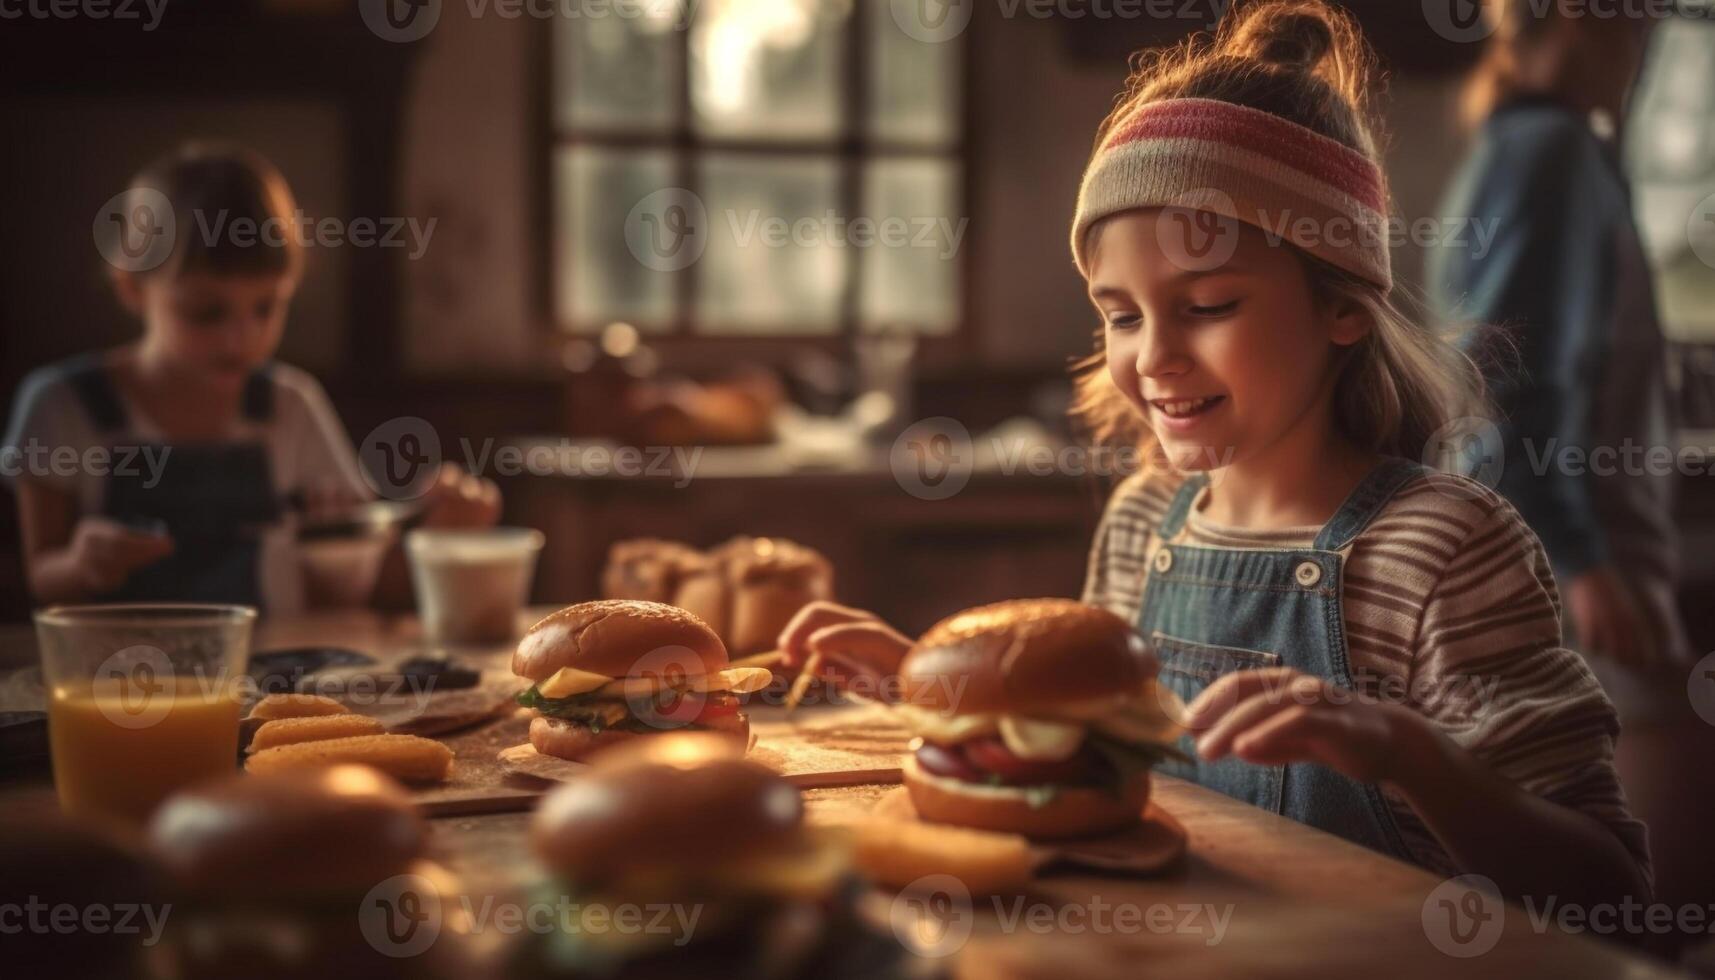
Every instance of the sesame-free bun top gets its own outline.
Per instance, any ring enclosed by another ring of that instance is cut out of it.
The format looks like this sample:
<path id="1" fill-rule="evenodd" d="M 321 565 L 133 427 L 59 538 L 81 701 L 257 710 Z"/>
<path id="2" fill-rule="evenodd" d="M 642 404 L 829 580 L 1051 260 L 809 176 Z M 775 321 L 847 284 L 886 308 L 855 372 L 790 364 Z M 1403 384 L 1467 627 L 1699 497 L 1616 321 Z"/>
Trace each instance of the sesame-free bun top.
<path id="1" fill-rule="evenodd" d="M 647 748 L 620 747 L 597 757 L 592 770 L 549 794 L 538 809 L 532 825 L 532 844 L 547 868 L 572 880 L 599 880 L 613 876 L 651 872 L 694 873 L 752 855 L 793 846 L 802 830 L 803 802 L 797 789 L 772 770 L 742 758 L 728 740 L 690 733 L 672 733 L 649 738 Z"/>
<path id="2" fill-rule="evenodd" d="M 511 661 L 513 673 L 538 682 L 567 667 L 612 677 L 643 675 L 666 676 L 695 676 L 724 669 L 729 661 L 722 639 L 696 615 L 675 606 L 642 600 L 599 600 L 572 605 L 552 614 L 531 627 L 518 644 Z"/>
<path id="3" fill-rule="evenodd" d="M 1019 599 L 972 608 L 944 619 L 922 634 L 900 666 L 904 698 L 908 704 L 956 715 L 991 712 L 1022 713 L 1063 705 L 1132 695 L 1144 688 L 1158 672 L 1154 656 L 1125 621 L 1110 611 L 1068 599 Z"/>
<path id="4" fill-rule="evenodd" d="M 389 877 L 404 872 L 424 852 L 428 826 L 414 808 L 409 793 L 387 776 L 367 766 L 341 765 L 323 769 L 261 774 L 240 774 L 193 786 L 168 798 L 154 815 L 149 833 L 154 852 L 180 885 L 201 898 L 296 899 L 361 895 Z"/>

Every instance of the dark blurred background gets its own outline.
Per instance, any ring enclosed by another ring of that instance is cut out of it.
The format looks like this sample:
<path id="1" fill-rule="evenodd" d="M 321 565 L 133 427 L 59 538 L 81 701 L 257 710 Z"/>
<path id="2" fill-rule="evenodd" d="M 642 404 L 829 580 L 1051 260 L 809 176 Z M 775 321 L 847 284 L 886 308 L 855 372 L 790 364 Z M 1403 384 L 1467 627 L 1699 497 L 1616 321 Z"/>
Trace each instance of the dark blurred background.
<path id="1" fill-rule="evenodd" d="M 1100 476 L 980 473 L 952 500 L 906 494 L 877 455 L 909 420 L 948 415 L 981 442 L 996 424 L 1029 445 L 1061 444 L 1069 360 L 1088 352 L 1095 323 L 1064 243 L 1076 188 L 1095 128 L 1125 78 L 1127 53 L 1207 26 L 1224 4 L 1211 0 L 1136 5 L 1074 4 L 1086 17 L 1031 3 L 958 5 L 975 16 L 927 44 L 905 37 L 887 0 L 715 0 L 576 5 L 448 0 L 426 7 L 407 33 L 377 19 L 378 4 L 312 0 L 168 0 L 159 13 L 118 0 L 131 17 L 0 20 L 6 233 L 0 271 L 0 399 L 33 367 L 134 337 L 139 327 L 115 303 L 90 233 L 93 216 L 142 164 L 191 137 L 222 136 L 253 146 L 280 166 L 307 215 L 435 222 L 420 248 L 313 247 L 280 357 L 318 375 L 355 441 L 400 415 L 428 419 L 450 459 L 461 444 L 709 443 L 692 480 L 492 473 L 507 495 L 506 521 L 543 527 L 550 539 L 535 591 L 543 601 L 588 598 L 609 542 L 646 533 L 708 546 L 736 533 L 787 534 L 833 558 L 840 598 L 887 612 L 909 630 L 967 602 L 1034 593 L 1076 594 L 1105 486 Z M 1715 272 L 1687 247 L 1684 204 L 1715 190 L 1713 27 L 1699 19 L 1659 30 L 1629 149 L 1686 403 L 1689 442 L 1715 426 L 1700 380 L 1715 354 Z M 1402 217 L 1430 217 L 1467 140 L 1457 116 L 1460 82 L 1482 45 L 1445 38 L 1415 1 L 1352 2 L 1390 73 L 1388 170 Z M 829 213 L 901 218 L 922 247 L 735 247 L 747 215 L 820 218 Z M 651 258 L 633 210 L 649 193 L 674 186 L 693 191 L 713 230 L 683 270 Z M 1715 574 L 1715 512 L 1705 477 L 1683 488 L 1689 597 L 1706 594 Z M 0 508 L 0 616 L 27 614 L 11 501 Z M 1419 288 L 1423 250 L 1410 240 L 1394 254 L 1404 291 Z M 1715 648 L 1708 608 L 1687 604 L 1700 649 Z"/>

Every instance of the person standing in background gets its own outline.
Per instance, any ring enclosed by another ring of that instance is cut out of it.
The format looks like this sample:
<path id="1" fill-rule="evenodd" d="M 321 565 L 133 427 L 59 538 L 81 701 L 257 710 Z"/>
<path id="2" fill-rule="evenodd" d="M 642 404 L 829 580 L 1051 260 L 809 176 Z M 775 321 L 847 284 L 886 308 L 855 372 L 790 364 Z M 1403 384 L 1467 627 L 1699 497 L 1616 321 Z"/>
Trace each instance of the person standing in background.
<path id="1" fill-rule="evenodd" d="M 1570 641 L 1580 649 L 1638 667 L 1682 662 L 1689 654 L 1675 603 L 1677 557 L 1672 512 L 1674 475 L 1643 464 L 1649 452 L 1674 445 L 1664 346 L 1648 267 L 1614 140 L 1643 58 L 1651 22 L 1646 16 L 1598 17 L 1558 0 L 1545 7 L 1526 0 L 1503 0 L 1491 12 L 1500 20 L 1467 90 L 1467 114 L 1478 129 L 1473 148 L 1457 173 L 1441 209 L 1493 230 L 1493 242 L 1449 241 L 1429 254 L 1429 288 L 1445 316 L 1482 327 L 1470 335 L 1469 347 L 1487 372 L 1500 419 L 1502 471 L 1497 489 L 1514 504 L 1545 545 L 1561 587 Z"/>

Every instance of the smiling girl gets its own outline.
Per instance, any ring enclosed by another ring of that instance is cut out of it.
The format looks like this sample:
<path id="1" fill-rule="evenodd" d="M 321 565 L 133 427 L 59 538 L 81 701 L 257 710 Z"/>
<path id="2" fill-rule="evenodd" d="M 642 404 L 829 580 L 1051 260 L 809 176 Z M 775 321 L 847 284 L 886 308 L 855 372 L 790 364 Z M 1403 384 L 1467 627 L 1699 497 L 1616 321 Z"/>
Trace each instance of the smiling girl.
<path id="1" fill-rule="evenodd" d="M 1103 322 L 1100 349 L 1079 381 L 1079 413 L 1104 440 L 1147 449 L 1159 463 L 1119 484 L 1096 531 L 1083 599 L 1127 618 L 1160 656 L 1162 679 L 1188 703 L 1187 763 L 1164 763 L 1163 771 L 1445 874 L 1484 874 L 1508 895 L 1555 896 L 1566 904 L 1646 899 L 1650 888 L 1645 827 L 1631 817 L 1612 761 L 1618 728 L 1613 709 L 1580 658 L 1561 646 L 1556 586 L 1541 544 L 1510 506 L 1479 482 L 1430 470 L 1412 460 L 1458 438 L 1482 404 L 1476 371 L 1453 347 L 1394 307 L 1386 230 L 1387 188 L 1367 107 L 1370 57 L 1354 25 L 1323 3 L 1271 0 L 1232 13 L 1217 32 L 1145 61 L 1101 130 L 1079 194 L 1071 247 Z M 834 634 L 903 647 L 905 640 L 857 612 L 822 605 L 806 609 L 780 638 L 789 661 L 832 644 Z"/>
<path id="2" fill-rule="evenodd" d="M 1084 599 L 1127 616 L 1160 654 L 1164 678 L 1188 703 L 1196 760 L 1166 770 L 1373 848 L 1443 871 L 1486 874 L 1506 892 L 1602 902 L 1648 894 L 1646 830 L 1630 816 L 1614 767 L 1615 712 L 1580 659 L 1561 646 L 1558 593 L 1542 547 L 1514 510 L 1483 485 L 1411 462 L 1459 435 L 1481 407 L 1475 370 L 1445 342 L 1390 303 L 1386 180 L 1378 164 L 1379 134 L 1366 109 L 1370 58 L 1353 24 L 1320 2 L 1263 2 L 1233 14 L 1213 39 L 1189 43 L 1144 63 L 1101 130 L 1080 193 L 1071 246 L 1103 322 L 1101 354 L 1080 381 L 1080 411 L 1099 433 L 1151 447 L 1166 465 L 1125 480 L 1109 503 L 1094 545 Z"/>

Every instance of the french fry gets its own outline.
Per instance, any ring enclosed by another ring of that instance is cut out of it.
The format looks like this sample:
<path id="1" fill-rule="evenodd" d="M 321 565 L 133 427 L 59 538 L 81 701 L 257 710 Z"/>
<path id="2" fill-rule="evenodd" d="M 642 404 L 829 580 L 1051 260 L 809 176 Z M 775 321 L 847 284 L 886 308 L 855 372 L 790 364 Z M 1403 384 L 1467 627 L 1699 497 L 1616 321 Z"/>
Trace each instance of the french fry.
<path id="1" fill-rule="evenodd" d="M 347 707 L 334 699 L 319 695 L 305 694 L 270 694 L 261 699 L 251 710 L 250 717 L 271 720 L 290 718 L 327 716 L 351 713 Z"/>
<path id="2" fill-rule="evenodd" d="M 249 747 L 249 752 L 253 753 L 284 745 L 348 737 L 384 734 L 384 728 L 380 721 L 365 715 L 343 714 L 278 719 L 265 722 L 256 730 Z"/>
<path id="3" fill-rule="evenodd" d="M 250 772 L 275 772 L 319 768 L 345 763 L 368 765 L 406 782 L 428 782 L 445 780 L 451 771 L 453 753 L 446 745 L 428 738 L 406 735 L 383 734 L 341 738 L 284 745 L 263 750 L 250 756 L 245 767 Z"/>
<path id="4" fill-rule="evenodd" d="M 800 674 L 795 680 L 788 693 L 785 703 L 786 710 L 790 712 L 796 709 L 807 691 L 809 684 L 813 681 L 822 661 L 822 654 L 818 652 L 812 652 L 807 659 Z"/>

